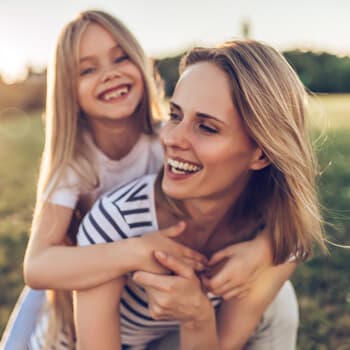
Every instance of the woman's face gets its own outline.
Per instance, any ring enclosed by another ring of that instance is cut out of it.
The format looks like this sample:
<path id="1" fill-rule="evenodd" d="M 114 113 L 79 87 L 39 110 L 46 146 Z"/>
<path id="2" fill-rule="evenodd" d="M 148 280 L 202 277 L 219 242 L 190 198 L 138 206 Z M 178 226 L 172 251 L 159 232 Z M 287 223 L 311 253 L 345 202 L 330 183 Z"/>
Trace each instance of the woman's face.
<path id="1" fill-rule="evenodd" d="M 94 23 L 90 23 L 83 34 L 80 43 L 78 54 L 79 58 L 78 67 L 78 93 L 79 103 L 81 107 L 90 119 L 96 120 L 118 120 L 127 118 L 133 114 L 139 104 L 143 94 L 143 81 L 141 73 L 137 66 L 133 63 L 111 34 L 101 26 Z"/>
<path id="2" fill-rule="evenodd" d="M 201 62 L 196 64 L 189 66 L 181 76 L 177 84 L 172 98 L 170 102 L 170 118 L 161 133 L 161 139 L 165 152 L 165 168 L 162 186 L 165 193 L 170 196 L 180 200 L 205 198 L 215 200 L 225 198 L 233 201 L 243 190 L 247 182 L 252 169 L 258 169 L 260 165 L 261 151 L 248 135 L 232 101 L 229 79 L 223 71 L 214 64 L 209 62 Z"/>

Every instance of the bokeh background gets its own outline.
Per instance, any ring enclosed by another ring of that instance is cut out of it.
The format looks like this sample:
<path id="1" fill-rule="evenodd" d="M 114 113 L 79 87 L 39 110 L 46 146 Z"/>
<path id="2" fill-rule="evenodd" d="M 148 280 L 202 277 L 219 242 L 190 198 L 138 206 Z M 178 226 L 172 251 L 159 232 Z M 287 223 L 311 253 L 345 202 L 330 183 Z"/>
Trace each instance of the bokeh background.
<path id="1" fill-rule="evenodd" d="M 0 334 L 2 334 L 12 308 L 23 286 L 22 263 L 35 200 L 35 185 L 38 173 L 38 166 L 43 144 L 43 128 L 41 117 L 44 109 L 46 66 L 50 58 L 56 38 L 63 25 L 80 11 L 91 8 L 98 8 L 109 12 L 123 20 L 134 33 L 156 65 L 165 83 L 166 96 L 170 96 L 178 76 L 177 68 L 179 59 L 188 48 L 194 45 L 211 45 L 235 37 L 249 37 L 264 41 L 281 50 L 287 59 L 291 63 L 310 92 L 309 112 L 312 120 L 314 143 L 318 153 L 321 166 L 319 189 L 326 225 L 328 240 L 339 245 L 350 245 L 350 4 L 349 0 L 320 1 L 246 0 L 218 0 L 211 2 L 196 0 L 101 1 L 75 0 L 48 1 L 0 0 L 0 6 Z M 350 249 L 329 244 L 330 256 L 325 256 L 316 251 L 314 257 L 299 267 L 293 278 L 299 301 L 301 320 L 298 343 L 298 350 L 350 350 Z"/>

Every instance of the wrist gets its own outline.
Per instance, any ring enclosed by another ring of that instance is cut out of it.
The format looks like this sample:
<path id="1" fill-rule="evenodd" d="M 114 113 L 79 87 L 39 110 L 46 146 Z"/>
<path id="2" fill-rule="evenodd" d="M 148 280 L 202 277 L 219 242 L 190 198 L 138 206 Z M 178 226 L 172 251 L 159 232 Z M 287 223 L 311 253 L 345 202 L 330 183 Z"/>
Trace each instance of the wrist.
<path id="1" fill-rule="evenodd" d="M 137 255 L 133 253 L 135 246 L 134 239 L 125 239 L 112 243 L 116 245 L 115 249 L 113 250 L 114 266 L 115 269 L 120 271 L 124 274 L 135 271 L 139 269 Z M 118 256 L 115 256 L 117 252 Z"/>
<path id="2" fill-rule="evenodd" d="M 200 311 L 196 313 L 193 318 L 188 319 L 181 321 L 181 327 L 184 329 L 193 331 L 198 330 L 205 328 L 214 321 L 215 323 L 215 312 L 214 308 L 209 299 L 207 296 L 203 295 L 203 301 L 201 305 Z"/>

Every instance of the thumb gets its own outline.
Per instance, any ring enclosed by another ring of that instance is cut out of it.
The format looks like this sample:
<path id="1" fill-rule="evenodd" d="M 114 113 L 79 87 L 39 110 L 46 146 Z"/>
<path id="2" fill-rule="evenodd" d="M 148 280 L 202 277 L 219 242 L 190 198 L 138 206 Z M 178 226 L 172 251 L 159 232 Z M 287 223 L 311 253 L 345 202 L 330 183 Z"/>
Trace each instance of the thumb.
<path id="1" fill-rule="evenodd" d="M 169 227 L 165 229 L 161 230 L 161 234 L 165 236 L 166 237 L 173 238 L 171 237 L 176 237 L 183 233 L 186 226 L 186 224 L 184 221 L 180 221 L 175 225 Z"/>
<path id="2" fill-rule="evenodd" d="M 158 262 L 168 269 L 173 272 L 177 275 L 186 278 L 191 278 L 193 274 L 193 270 L 188 266 L 187 265 L 176 258 L 161 251 L 155 251 L 154 254 Z"/>
<path id="3" fill-rule="evenodd" d="M 232 255 L 230 247 L 225 247 L 227 248 L 222 249 L 217 252 L 213 254 L 208 263 L 208 266 L 212 266 L 216 264 L 224 259 Z"/>

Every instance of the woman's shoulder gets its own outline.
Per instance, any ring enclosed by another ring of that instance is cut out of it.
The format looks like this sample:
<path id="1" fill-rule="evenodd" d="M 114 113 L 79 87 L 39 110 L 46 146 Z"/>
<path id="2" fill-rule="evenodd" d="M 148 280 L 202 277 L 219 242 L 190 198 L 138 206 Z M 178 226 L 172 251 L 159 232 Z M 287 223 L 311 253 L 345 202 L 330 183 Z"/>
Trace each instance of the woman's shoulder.
<path id="1" fill-rule="evenodd" d="M 79 245 L 86 245 L 110 242 L 138 235 L 142 232 L 155 229 L 157 225 L 154 212 L 154 186 L 156 174 L 143 176 L 127 184 L 112 190 L 100 197 L 89 212 L 84 218 L 78 233 L 78 241 Z"/>
<path id="2" fill-rule="evenodd" d="M 116 205 L 120 207 L 126 206 L 130 206 L 130 203 L 134 203 L 134 205 L 140 205 L 140 201 L 149 201 L 153 200 L 154 194 L 154 185 L 156 178 L 157 174 L 147 174 L 149 175 L 144 175 L 122 186 L 117 187 L 104 194 L 99 200 L 107 204 Z"/>

